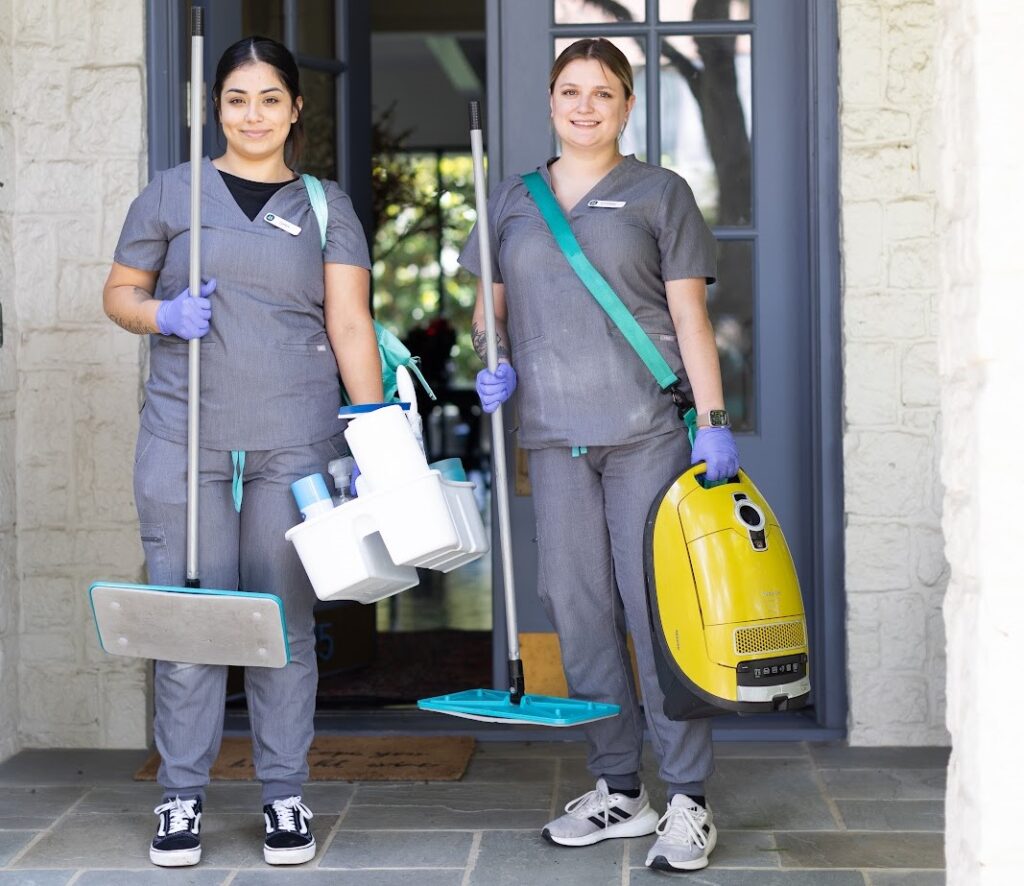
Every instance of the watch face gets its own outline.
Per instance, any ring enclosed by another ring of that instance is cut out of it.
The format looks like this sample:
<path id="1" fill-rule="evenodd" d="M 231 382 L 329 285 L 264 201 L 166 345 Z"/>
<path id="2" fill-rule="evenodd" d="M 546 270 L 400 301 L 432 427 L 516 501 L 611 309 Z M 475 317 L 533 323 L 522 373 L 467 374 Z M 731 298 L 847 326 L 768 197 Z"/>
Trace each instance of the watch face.
<path id="1" fill-rule="evenodd" d="M 730 423 L 728 413 L 724 410 L 711 410 L 709 413 L 709 425 L 712 427 L 728 427 Z"/>

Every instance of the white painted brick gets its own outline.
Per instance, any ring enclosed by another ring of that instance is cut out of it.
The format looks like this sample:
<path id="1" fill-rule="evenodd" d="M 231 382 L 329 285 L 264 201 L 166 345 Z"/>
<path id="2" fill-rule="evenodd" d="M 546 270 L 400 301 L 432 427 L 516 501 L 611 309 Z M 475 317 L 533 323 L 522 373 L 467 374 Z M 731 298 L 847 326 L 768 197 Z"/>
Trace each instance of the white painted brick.
<path id="1" fill-rule="evenodd" d="M 10 636 L 18 630 L 18 584 L 16 568 L 16 539 L 13 531 L 9 529 L 0 530 L 0 637 Z"/>
<path id="2" fill-rule="evenodd" d="M 95 674 L 80 671 L 74 664 L 65 666 L 34 663 L 30 666 L 24 663 L 20 667 L 20 707 L 24 730 L 30 732 L 34 730 L 62 732 L 66 728 L 85 727 L 97 732 L 99 718 L 99 701 L 98 682 Z"/>
<path id="3" fill-rule="evenodd" d="M 931 458 L 934 441 L 919 435 L 894 430 L 881 432 L 863 431 L 847 434 L 845 477 L 846 507 L 848 514 L 866 518 L 901 517 L 920 519 L 922 509 L 928 507 L 931 484 Z"/>
<path id="4" fill-rule="evenodd" d="M 76 148 L 87 156 L 99 158 L 117 156 L 135 160 L 142 137 L 144 98 L 141 73 L 138 67 L 79 68 L 72 71 L 70 80 L 71 100 L 76 111 Z M 117 108 L 117 113 L 111 113 L 111 108 Z"/>
<path id="5" fill-rule="evenodd" d="M 844 233 L 843 246 L 843 266 L 845 283 L 848 289 L 862 289 L 876 286 L 883 281 L 884 270 L 882 228 L 883 211 L 880 203 L 859 203 L 845 202 L 843 210 L 842 228 Z"/>
<path id="6" fill-rule="evenodd" d="M 110 263 L 90 263 L 66 262 L 61 265 L 58 288 L 58 320 L 62 322 L 99 324 L 109 322 L 103 310 L 102 295 L 104 284 L 110 269 Z"/>
<path id="7" fill-rule="evenodd" d="M 882 49 L 883 45 L 882 14 L 879 10 L 870 6 L 853 6 L 843 2 L 840 6 L 840 86 L 842 102 L 853 104 L 874 104 L 880 100 L 883 87 Z"/>
<path id="8" fill-rule="evenodd" d="M 938 262 L 938 254 L 935 242 L 929 238 L 897 243 L 891 246 L 889 254 L 888 280 L 890 288 L 924 289 L 936 286 L 938 282 L 937 272 Z"/>
<path id="9" fill-rule="evenodd" d="M 902 401 L 908 405 L 938 405 L 940 388 L 938 374 L 936 345 L 930 342 L 913 345 L 909 348 L 904 356 L 902 371 Z"/>
<path id="10" fill-rule="evenodd" d="M 89 20 L 91 36 L 89 58 L 103 60 L 104 64 L 117 65 L 132 64 L 143 65 L 145 61 L 145 4 L 141 2 L 121 3 L 112 3 L 105 0 L 93 0 L 90 11 Z"/>
<path id="11" fill-rule="evenodd" d="M 879 604 L 879 622 L 880 642 L 885 651 L 884 666 L 887 671 L 923 674 L 928 648 L 928 614 L 921 595 L 913 591 L 882 594 Z M 931 698 L 931 691 L 925 696 Z"/>
<path id="12" fill-rule="evenodd" d="M 864 201 L 916 196 L 922 191 L 914 149 L 907 142 L 891 145 L 868 147 L 849 147 L 844 152 L 841 174 L 841 191 L 844 201 Z"/>
<path id="13" fill-rule="evenodd" d="M 49 667 L 64 665 L 70 670 L 74 669 L 80 657 L 72 635 L 66 631 L 46 634 L 23 632 L 19 640 L 19 657 L 22 668 L 31 668 L 44 665 Z"/>
<path id="14" fill-rule="evenodd" d="M 895 105 L 916 106 L 928 101 L 931 97 L 934 87 L 933 53 L 930 47 L 898 45 L 888 53 L 885 95 L 886 101 Z"/>
<path id="15" fill-rule="evenodd" d="M 905 524 L 850 521 L 846 534 L 846 586 L 848 593 L 867 591 L 884 591 L 904 589 L 911 587 L 910 530 Z"/>
<path id="16" fill-rule="evenodd" d="M 867 343 L 849 342 L 845 349 L 845 413 L 848 424 L 866 426 L 895 423 L 898 417 L 898 391 L 899 387 L 898 354 L 896 346 L 890 343 Z"/>
<path id="17" fill-rule="evenodd" d="M 67 576 L 27 576 L 21 579 L 21 619 L 24 630 L 31 633 L 51 633 L 60 628 L 68 631 L 74 620 L 80 618 L 83 612 L 82 601 L 85 595 L 84 589 Z"/>
<path id="18" fill-rule="evenodd" d="M 105 674 L 101 686 L 101 696 L 103 700 L 102 725 L 103 729 L 102 746 L 108 748 L 145 748 L 149 746 L 149 733 L 151 719 L 148 702 L 148 684 L 146 676 L 147 670 L 140 661 L 132 673 Z"/>
<path id="19" fill-rule="evenodd" d="M 852 732 L 862 729 L 870 736 L 877 728 L 876 724 L 883 724 L 896 735 L 916 734 L 929 724 L 929 688 L 927 680 L 923 676 L 894 674 L 884 670 L 872 668 L 868 662 L 858 667 L 851 661 L 850 690 L 865 701 L 863 707 L 868 716 L 862 719 L 858 709 L 853 717 Z M 912 728 L 900 730 L 900 726 Z"/>
<path id="20" fill-rule="evenodd" d="M 915 527 L 913 535 L 917 580 L 926 587 L 940 585 L 942 591 L 949 574 L 949 566 L 945 556 L 945 542 L 941 529 L 928 526 L 924 527 Z"/>
<path id="21" fill-rule="evenodd" d="M 17 432 L 21 454 L 21 464 L 52 465 L 71 465 L 71 444 L 72 386 L 66 368 L 61 371 L 24 373 L 19 399 Z"/>
<path id="22" fill-rule="evenodd" d="M 66 371 L 69 363 L 77 366 L 124 367 L 126 373 L 138 365 L 140 338 L 126 333 L 109 321 L 88 328 L 81 327 L 59 328 L 29 333 L 22 335 L 19 357 L 19 363 L 28 378 L 38 373 L 49 377 L 61 366 Z"/>
<path id="23" fill-rule="evenodd" d="M 0 531 L 12 529 L 16 518 L 15 499 L 16 483 L 15 444 L 15 424 L 12 416 L 0 417 Z"/>
<path id="24" fill-rule="evenodd" d="M 902 291 L 886 292 L 865 293 L 847 292 L 844 298 L 844 327 L 847 340 L 854 341 L 876 339 L 892 340 L 920 338 L 930 334 L 930 318 L 933 308 L 932 298 L 929 293 Z"/>
<path id="25" fill-rule="evenodd" d="M 57 219 L 49 217 L 45 220 L 56 228 L 57 253 L 62 263 L 69 260 L 87 264 L 106 258 L 101 251 L 99 234 L 101 214 L 100 208 L 78 207 L 74 215 L 67 215 Z M 104 265 L 109 268 L 109 262 L 103 261 Z"/>
<path id="26" fill-rule="evenodd" d="M 909 111 L 873 107 L 869 109 L 850 108 L 842 114 L 842 131 L 844 142 L 850 144 L 886 142 L 909 137 L 911 133 L 911 115 Z"/>
<path id="27" fill-rule="evenodd" d="M 889 242 L 927 237 L 932 237 L 935 232 L 935 205 L 933 200 L 903 200 L 889 203 L 885 205 L 885 238 Z"/>
<path id="28" fill-rule="evenodd" d="M 20 214 L 48 214 L 65 213 L 69 204 L 77 204 L 89 207 L 99 205 L 102 198 L 104 185 L 101 165 L 90 160 L 70 160 L 40 161 L 29 159 L 19 167 L 15 209 Z"/>
<path id="29" fill-rule="evenodd" d="M 54 39 L 54 16 L 52 7 L 54 0 L 39 0 L 39 2 L 13 2 L 14 22 L 14 30 L 19 48 L 29 48 L 38 46 L 47 49 L 52 46 Z"/>
<path id="30" fill-rule="evenodd" d="M 56 241 L 50 220 L 39 217 L 19 215 L 17 224 L 12 233 L 11 245 L 18 261 L 15 266 L 13 293 L 19 328 L 48 327 L 56 321 L 56 311 L 55 298 L 57 290 L 58 269 L 54 257 L 56 253 Z M 5 321 L 9 308 L 9 300 L 5 300 Z M 19 194 L 24 186 L 19 182 Z M 11 334 L 9 328 L 4 338 Z"/>

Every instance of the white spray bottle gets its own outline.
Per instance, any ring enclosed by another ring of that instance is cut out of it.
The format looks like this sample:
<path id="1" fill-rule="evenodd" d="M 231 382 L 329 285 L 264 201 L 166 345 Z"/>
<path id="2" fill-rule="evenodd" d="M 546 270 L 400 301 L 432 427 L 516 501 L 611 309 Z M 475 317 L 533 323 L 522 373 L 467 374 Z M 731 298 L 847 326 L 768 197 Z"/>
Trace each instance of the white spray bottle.
<path id="1" fill-rule="evenodd" d="M 423 423 L 418 408 L 415 387 L 411 375 L 405 366 L 399 365 L 396 369 L 397 390 L 400 401 L 409 402 L 409 408 L 406 415 L 421 451 L 425 451 L 423 435 Z"/>

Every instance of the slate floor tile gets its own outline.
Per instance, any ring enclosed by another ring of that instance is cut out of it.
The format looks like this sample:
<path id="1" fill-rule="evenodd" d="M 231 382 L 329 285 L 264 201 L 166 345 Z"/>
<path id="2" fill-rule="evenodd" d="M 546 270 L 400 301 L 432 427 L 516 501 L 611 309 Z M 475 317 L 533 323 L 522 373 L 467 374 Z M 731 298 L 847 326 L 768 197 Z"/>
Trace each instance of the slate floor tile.
<path id="1" fill-rule="evenodd" d="M 783 759 L 768 760 L 733 759 L 722 765 L 708 782 L 707 793 L 717 826 L 727 829 L 780 830 L 836 830 L 838 826 L 820 792 L 811 764 L 802 760 Z"/>
<path id="2" fill-rule="evenodd" d="M 717 844 L 711 856 L 713 867 L 718 868 L 780 868 L 779 855 L 775 847 L 774 835 L 766 832 L 746 831 L 725 831 L 719 830 Z M 631 868 L 644 868 L 647 854 L 656 838 L 656 834 L 624 841 L 628 846 L 627 862 Z"/>
<path id="3" fill-rule="evenodd" d="M 548 886 L 620 886 L 622 879 L 624 849 L 621 841 L 612 840 L 597 844 L 580 851 L 553 846 L 543 841 L 537 833 L 507 832 L 484 832 L 469 883 L 473 886 L 523 886 L 529 884 Z"/>
<path id="4" fill-rule="evenodd" d="M 848 830 L 894 831 L 921 831 L 942 832 L 944 828 L 944 802 L 937 800 L 837 800 L 836 804 Z"/>
<path id="5" fill-rule="evenodd" d="M 822 769 L 821 774 L 827 793 L 835 799 L 854 799 L 945 800 L 946 770 L 932 769 Z"/>
<path id="6" fill-rule="evenodd" d="M 85 786 L 15 787 L 11 786 L 0 791 L 0 829 L 37 830 L 46 828 L 85 794 L 87 790 Z"/>
<path id="7" fill-rule="evenodd" d="M 75 886 L 162 886 L 172 884 L 176 886 L 221 886 L 231 874 L 230 870 L 207 868 L 202 863 L 198 866 L 189 868 L 160 869 L 152 866 L 144 870 L 95 870 L 84 872 L 75 882 Z"/>
<path id="8" fill-rule="evenodd" d="M 921 769 L 931 768 L 946 770 L 951 749 L 947 747 L 864 747 L 850 748 L 844 743 L 810 744 L 810 754 L 818 765 L 825 768 L 888 768 Z"/>
<path id="9" fill-rule="evenodd" d="M 0 786 L 15 785 L 39 786 L 44 785 L 90 785 L 114 783 L 130 784 L 134 774 L 150 756 L 150 752 L 145 750 L 134 751 L 122 750 L 45 749 L 22 751 L 0 764 Z"/>
<path id="10" fill-rule="evenodd" d="M 507 784 L 500 787 L 484 784 L 433 783 L 410 785 L 360 785 L 343 821 L 345 828 L 381 830 L 421 830 L 427 822 L 432 828 L 466 830 L 505 828 L 538 828 L 547 822 L 552 790 L 549 785 Z"/>
<path id="11" fill-rule="evenodd" d="M 514 772 L 516 782 L 522 784 L 540 784 L 549 785 L 552 781 L 558 764 L 556 758 L 503 758 L 489 757 L 479 758 L 474 756 L 462 778 L 461 783 L 479 783 L 506 784 L 509 780 L 510 772 Z"/>
<path id="12" fill-rule="evenodd" d="M 406 869 L 390 870 L 331 871 L 282 869 L 276 870 L 242 871 L 231 882 L 231 886 L 460 886 L 464 875 L 463 871 Z"/>
<path id="13" fill-rule="evenodd" d="M 586 757 L 587 746 L 584 741 L 510 742 L 477 741 L 473 756 L 481 758 L 498 757 L 504 759 L 531 758 L 552 759 L 558 757 Z"/>
<path id="14" fill-rule="evenodd" d="M 946 879 L 944 871 L 871 871 L 867 874 L 869 886 L 945 886 Z"/>
<path id="15" fill-rule="evenodd" d="M 685 878 L 686 886 L 864 886 L 864 880 L 860 872 L 852 871 L 809 870 L 805 871 L 751 871 L 720 869 L 713 864 L 701 871 L 686 873 Z M 630 886 L 655 886 L 659 883 L 669 882 L 666 875 L 646 869 L 630 871 Z"/>
<path id="16" fill-rule="evenodd" d="M 422 868 L 462 868 L 466 865 L 474 835 L 468 831 L 351 831 L 340 829 L 321 858 L 319 867 L 352 869 L 413 867 Z"/>
<path id="17" fill-rule="evenodd" d="M 0 866 L 6 865 L 32 840 L 38 835 L 34 831 L 1 831 L 0 836 Z M 46 865 L 52 868 L 53 865 Z"/>
<path id="18" fill-rule="evenodd" d="M 741 758 L 756 758 L 795 757 L 805 759 L 809 757 L 808 745 L 803 742 L 775 742 L 745 741 L 733 741 L 729 742 L 715 742 L 714 747 L 714 755 L 716 759 Z"/>
<path id="19" fill-rule="evenodd" d="M 783 867 L 804 868 L 856 868 L 860 869 L 883 868 L 941 869 L 945 866 L 942 834 L 856 832 L 848 831 L 837 833 L 813 832 L 794 832 L 776 833 L 776 839 Z"/>
<path id="20" fill-rule="evenodd" d="M 71 871 L 45 870 L 19 870 L 17 871 L 0 871 L 0 886 L 65 886 L 75 874 Z"/>
<path id="21" fill-rule="evenodd" d="M 151 815 L 132 815 L 109 813 L 76 813 L 66 817 L 59 825 L 43 836 L 19 862 L 18 867 L 37 868 L 126 868 L 149 869 L 148 850 L 157 820 Z M 231 813 L 204 819 L 202 835 L 203 863 L 220 868 L 263 866 L 262 846 L 264 823 L 261 815 Z M 313 829 L 322 853 L 322 844 L 338 818 L 329 815 L 313 818 Z"/>

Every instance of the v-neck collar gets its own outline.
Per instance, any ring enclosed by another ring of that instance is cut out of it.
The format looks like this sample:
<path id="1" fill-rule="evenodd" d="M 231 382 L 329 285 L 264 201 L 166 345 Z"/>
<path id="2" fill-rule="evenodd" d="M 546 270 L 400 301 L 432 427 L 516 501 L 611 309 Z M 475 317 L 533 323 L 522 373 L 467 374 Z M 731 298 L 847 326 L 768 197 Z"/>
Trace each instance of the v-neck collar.
<path id="1" fill-rule="evenodd" d="M 635 154 L 626 155 L 600 179 L 575 203 L 571 209 L 567 210 L 558 203 L 562 211 L 568 218 L 576 216 L 580 210 L 586 208 L 592 194 L 599 189 L 606 188 L 609 183 L 624 166 L 635 162 Z M 554 190 L 550 172 L 550 165 L 560 158 L 554 157 L 544 163 L 538 170 L 545 180 L 554 195 Z"/>
<path id="2" fill-rule="evenodd" d="M 256 226 L 262 221 L 268 207 L 281 194 L 297 183 L 302 183 L 301 176 L 285 184 L 275 192 L 271 194 L 262 208 L 251 220 L 238 203 L 220 172 L 218 168 L 214 165 L 211 156 L 204 157 L 202 175 L 204 189 L 209 181 L 216 179 L 216 183 L 211 186 L 213 190 L 210 194 L 230 204 L 246 224 Z"/>

